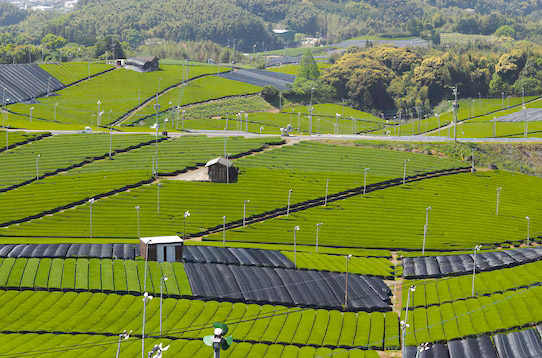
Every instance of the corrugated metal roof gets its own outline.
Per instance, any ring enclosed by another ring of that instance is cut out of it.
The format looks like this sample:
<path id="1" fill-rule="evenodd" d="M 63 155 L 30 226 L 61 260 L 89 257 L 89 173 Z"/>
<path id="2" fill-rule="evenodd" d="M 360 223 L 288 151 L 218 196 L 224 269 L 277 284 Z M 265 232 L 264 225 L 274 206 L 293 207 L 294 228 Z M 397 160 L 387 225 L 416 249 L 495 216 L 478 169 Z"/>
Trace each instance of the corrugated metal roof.
<path id="1" fill-rule="evenodd" d="M 225 166 L 229 167 L 233 166 L 233 162 L 222 157 L 218 157 L 216 158 L 211 160 L 207 162 L 205 166 L 208 167 L 210 166 L 218 163 Z"/>
<path id="2" fill-rule="evenodd" d="M 144 243 L 145 244 L 165 244 L 178 243 L 182 243 L 183 239 L 178 236 L 160 236 L 158 237 L 146 237 L 140 238 L 140 241 Z"/>

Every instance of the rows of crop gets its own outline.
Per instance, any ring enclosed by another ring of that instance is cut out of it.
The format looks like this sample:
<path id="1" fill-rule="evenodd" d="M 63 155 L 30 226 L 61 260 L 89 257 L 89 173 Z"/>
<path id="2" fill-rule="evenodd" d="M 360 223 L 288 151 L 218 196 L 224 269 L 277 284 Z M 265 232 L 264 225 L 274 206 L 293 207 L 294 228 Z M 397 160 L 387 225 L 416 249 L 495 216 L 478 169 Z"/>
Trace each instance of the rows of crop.
<path id="1" fill-rule="evenodd" d="M 424 342 L 445 341 L 474 335 L 503 332 L 516 329 L 537 323 L 542 322 L 542 287 L 537 286 L 516 291 L 510 291 L 500 294 L 495 294 L 474 299 L 460 300 L 426 308 L 417 308 L 409 312 L 408 322 L 411 327 L 407 330 L 406 339 L 406 345 L 416 345 Z"/>
<path id="2" fill-rule="evenodd" d="M 467 276 L 451 277 L 446 279 L 422 281 L 414 281 L 404 284 L 403 302 L 406 302 L 407 296 L 407 288 L 412 285 L 416 285 L 416 289 L 411 295 L 410 307 L 417 307 L 434 305 L 472 297 L 472 275 Z M 485 295 L 517 289 L 542 284 L 542 262 L 536 262 L 510 268 L 488 272 L 477 273 L 475 280 L 475 295 Z"/>
<path id="3" fill-rule="evenodd" d="M 12 258 L 0 259 L 0 287 L 10 289 L 27 290 L 69 291 L 114 292 L 122 294 L 129 293 L 138 295 L 144 291 L 145 261 L 75 258 L 64 259 Z M 185 272 L 181 263 L 157 262 L 153 261 L 148 263 L 146 291 L 157 294 L 160 292 L 160 282 L 164 275 L 168 277 L 163 286 L 163 293 L 170 297 L 190 296 L 192 292 Z"/>
<path id="4" fill-rule="evenodd" d="M 261 87 L 252 85 L 215 76 L 206 76 L 194 80 L 183 86 L 177 87 L 158 97 L 158 103 L 161 111 L 178 106 L 183 106 L 192 103 L 205 101 L 210 99 L 243 94 L 251 94 L 261 92 Z M 130 117 L 129 122 L 137 121 L 143 117 L 152 116 L 156 113 L 155 106 L 157 100 L 154 99 L 149 102 L 134 115 Z M 145 123 L 149 124 L 155 122 L 155 117 L 146 119 Z"/>
<path id="5" fill-rule="evenodd" d="M 185 126 L 189 120 L 200 119 L 210 119 L 213 117 L 222 116 L 226 117 L 227 115 L 231 117 L 242 111 L 250 113 L 255 112 L 271 111 L 274 107 L 258 95 L 243 96 L 221 99 L 203 103 L 183 106 L 182 110 L 184 110 Z M 179 118 L 175 108 L 159 114 L 159 122 L 165 130 L 170 130 L 174 128 Z M 133 125 L 145 125 L 145 122 L 141 123 L 139 121 Z M 182 121 L 178 121 L 178 126 L 180 130 L 182 126 Z M 167 125 L 163 123 L 167 117 L 168 119 Z M 169 121 L 175 118 L 175 123 Z M 217 126 L 220 120 L 216 120 Z"/>
<path id="6" fill-rule="evenodd" d="M 67 358 L 75 357 L 102 358 L 115 356 L 117 350 L 118 338 L 99 335 L 74 334 L 62 334 L 12 333 L 10 334 L 0 334 L 0 341 L 4 354 L 21 356 L 26 355 L 37 355 L 41 357 L 50 358 L 61 356 Z M 255 344 L 244 342 L 235 342 L 228 350 L 221 352 L 221 357 L 241 358 L 246 357 L 257 358 L 296 357 L 311 358 L 331 356 L 338 358 L 379 358 L 379 354 L 374 351 L 368 351 L 357 349 L 348 350 L 344 349 L 317 348 L 308 346 L 300 347 L 291 345 L 271 344 Z M 161 343 L 163 347 L 169 347 L 163 354 L 164 357 L 198 357 L 209 358 L 213 357 L 213 349 L 205 345 L 201 339 L 195 340 L 159 338 L 146 338 L 145 343 L 145 355 L 152 350 L 154 346 Z M 141 354 L 141 339 L 133 336 L 127 340 L 123 340 L 120 347 L 120 357 L 135 357 Z"/>
<path id="7" fill-rule="evenodd" d="M 285 128 L 291 124 L 294 133 L 333 134 L 337 131 L 336 127 L 338 124 L 338 134 L 353 134 L 375 129 L 381 125 L 377 123 L 349 118 L 342 118 L 338 120 L 334 118 L 322 117 L 314 116 L 311 121 L 307 115 L 299 115 L 296 113 L 276 113 L 262 112 L 260 113 L 250 113 L 246 122 L 244 115 L 242 120 L 234 115 L 217 119 L 195 119 L 187 117 L 184 127 L 185 129 L 216 130 L 241 130 L 256 133 L 280 133 L 280 128 Z"/>
<path id="8" fill-rule="evenodd" d="M 238 182 L 227 185 L 217 183 L 172 181 L 163 180 L 160 188 L 156 185 L 145 186 L 98 202 L 93 205 L 93 235 L 98 236 L 134 237 L 137 232 L 135 206 L 140 206 L 141 232 L 143 236 L 169 234 L 184 231 L 184 212 L 188 210 L 192 214 L 186 221 L 187 233 L 194 233 L 222 224 L 224 215 L 228 222 L 243 219 L 244 203 L 247 199 L 246 217 L 287 206 L 288 192 L 292 189 L 291 204 L 325 196 L 326 183 L 329 178 L 328 194 L 336 193 L 351 188 L 362 186 L 364 181 L 363 168 L 371 167 L 366 180 L 368 184 L 402 176 L 404 159 L 410 159 L 407 175 L 448 167 L 458 166 L 462 163 L 457 161 L 415 154 L 373 149 L 327 145 L 315 143 L 303 143 L 276 149 L 236 161 L 241 170 Z M 38 221 L 8 229 L 18 235 L 38 234 L 42 236 L 53 235 L 89 236 L 89 208 L 87 204 L 71 211 L 56 214 Z M 324 225 L 321 230 L 322 238 L 328 238 L 332 232 Z M 304 230 L 313 235 L 315 226 Z M 160 208 L 158 213 L 158 190 L 160 194 Z M 14 215 L 12 210 L 5 215 Z M 291 236 L 284 230 L 283 235 Z"/>
<path id="9" fill-rule="evenodd" d="M 525 241 L 527 236 L 527 216 L 531 217 L 530 228 L 531 238 L 540 235 L 542 227 L 538 218 L 542 217 L 542 209 L 539 204 L 542 182 L 539 178 L 504 172 L 485 172 L 474 174 L 461 174 L 421 181 L 331 203 L 292 214 L 288 217 L 275 218 L 244 228 L 240 228 L 227 232 L 227 239 L 231 241 L 293 243 L 293 229 L 297 224 L 301 228 L 296 234 L 297 243 L 315 245 L 316 224 L 322 223 L 319 234 L 320 244 L 332 246 L 358 246 L 370 248 L 384 247 L 389 248 L 421 248 L 423 243 L 425 218 L 428 212 L 429 224 L 426 239 L 426 249 L 469 249 L 478 244 Z M 496 192 L 501 186 L 499 209 L 499 215 L 495 215 L 496 205 Z M 207 236 L 212 240 L 222 240 L 222 233 Z M 532 190 L 526 191 L 525 186 Z"/>
<path id="10" fill-rule="evenodd" d="M 127 185 L 150 179 L 156 149 L 154 145 L 115 155 L 114 160 L 97 161 L 83 167 L 66 172 L 62 175 L 50 177 L 0 195 L 0 222 L 5 222 L 17 220 L 81 200 L 92 198 L 100 194 L 120 189 Z M 192 137 L 183 137 L 162 142 L 158 144 L 158 173 L 173 173 L 208 161 L 224 152 L 224 139 L 220 138 Z M 274 138 L 258 139 L 230 138 L 226 140 L 228 151 L 237 154 L 260 148 L 266 143 L 276 141 Z M 129 209 L 132 214 L 137 203 Z M 134 228 L 131 222 L 129 224 Z"/>
<path id="11" fill-rule="evenodd" d="M 182 78 L 182 66 L 162 66 L 160 71 L 144 73 L 122 69 L 115 70 L 67 88 L 57 92 L 58 96 L 53 96 L 40 99 L 40 103 L 34 104 L 27 104 L 21 103 L 8 106 L 8 110 L 30 116 L 30 108 L 33 107 L 33 117 L 59 121 L 66 123 L 78 123 L 86 125 L 97 125 L 99 112 L 103 112 L 100 124 L 105 125 L 112 122 L 130 110 L 136 107 L 146 99 L 174 84 L 181 82 Z M 190 76 L 193 77 L 212 72 L 213 68 L 206 66 L 190 66 Z"/>
<path id="12" fill-rule="evenodd" d="M 135 135 L 117 135 L 113 136 L 102 134 L 74 134 L 70 135 L 55 135 L 28 145 L 18 147 L 0 155 L 0 167 L 2 167 L 2 175 L 0 179 L 0 189 L 29 180 L 61 168 L 65 168 L 90 158 L 108 154 L 111 147 L 113 155 L 116 150 L 123 150 L 141 143 L 152 141 L 155 137 L 147 134 Z"/>
<path id="13" fill-rule="evenodd" d="M 301 269 L 322 270 L 334 272 L 346 272 L 346 258 L 343 256 L 322 254 L 318 253 L 299 252 L 294 255 L 294 252 L 288 251 L 280 251 L 292 261 L 296 260 L 296 267 Z M 382 258 L 352 257 L 348 263 L 348 272 L 366 275 L 377 276 L 381 276 L 393 279 L 394 273 L 394 269 L 389 260 Z"/>
<path id="14" fill-rule="evenodd" d="M 163 300 L 162 326 L 163 334 L 172 337 L 198 339 L 208 334 L 213 322 L 223 322 L 228 325 L 230 334 L 238 341 L 243 341 L 321 346 L 361 347 L 377 349 L 396 349 L 399 345 L 399 325 L 397 313 L 391 312 L 381 313 L 347 312 L 294 308 L 280 306 L 208 301 L 167 298 Z M 3 318 L 0 324 L 0 331 L 86 332 L 101 333 L 118 333 L 125 329 L 133 330 L 134 334 L 141 333 L 143 303 L 141 297 L 128 295 L 120 296 L 115 294 L 62 292 L 0 291 L 0 312 Z M 158 296 L 146 305 L 146 332 L 150 335 L 158 335 L 160 322 L 159 310 L 161 301 Z"/>
<path id="15" fill-rule="evenodd" d="M 105 71 L 114 68 L 114 66 L 103 63 L 93 63 L 73 62 L 68 63 L 52 64 L 40 64 L 40 67 L 65 85 L 67 85 Z"/>
<path id="16" fill-rule="evenodd" d="M 0 152 L 4 152 L 7 149 L 13 148 L 20 145 L 24 145 L 29 143 L 35 140 L 39 140 L 49 135 L 49 133 L 45 132 L 32 132 L 30 133 L 24 132 L 8 131 L 0 130 Z"/>
<path id="17" fill-rule="evenodd" d="M 516 111 L 521 110 L 521 106 L 509 109 L 507 100 L 503 110 L 501 98 L 486 98 L 482 99 L 467 99 L 459 100 L 459 120 L 462 121 L 468 118 L 476 117 L 471 120 L 459 123 L 457 127 L 457 138 L 492 137 L 492 124 L 488 121 L 496 117 L 500 117 Z M 406 114 L 402 113 L 402 124 L 388 128 L 391 135 L 414 135 L 427 132 L 444 126 L 452 122 L 451 104 L 450 103 L 438 117 L 432 115 L 426 118 L 424 113 L 419 114 L 415 111 Z M 435 136 L 444 136 L 453 137 L 453 127 L 449 126 L 431 134 Z M 510 106 L 516 106 L 522 103 L 522 98 L 510 98 Z M 479 133 L 469 130 L 481 126 L 488 129 L 483 133 Z M 527 105 L 529 107 L 539 107 L 539 103 L 535 102 Z M 504 129 L 509 125 L 504 123 L 499 123 L 498 126 Z M 525 97 L 525 101 L 533 100 L 536 97 Z M 385 129 L 375 132 L 379 134 L 385 134 Z M 499 111 L 488 115 L 485 114 L 494 111 Z M 504 135 L 502 129 L 498 135 Z M 398 120 L 393 122 L 399 123 Z"/>

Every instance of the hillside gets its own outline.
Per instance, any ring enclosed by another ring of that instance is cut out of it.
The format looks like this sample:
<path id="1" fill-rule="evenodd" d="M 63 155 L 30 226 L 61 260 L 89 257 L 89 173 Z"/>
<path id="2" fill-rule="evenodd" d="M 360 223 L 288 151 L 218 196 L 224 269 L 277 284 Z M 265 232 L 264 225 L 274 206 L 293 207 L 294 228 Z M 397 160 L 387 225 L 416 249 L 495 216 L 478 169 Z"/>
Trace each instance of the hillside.
<path id="1" fill-rule="evenodd" d="M 516 38 L 538 39 L 535 23 L 542 17 L 540 1 L 511 2 L 500 0 L 459 1 L 411 0 L 406 1 L 390 0 L 360 0 L 347 2 L 342 0 L 317 0 L 309 2 L 290 0 L 236 0 L 218 1 L 168 0 L 164 1 L 150 0 L 138 1 L 88 0 L 80 2 L 77 10 L 69 14 L 53 17 L 37 12 L 32 13 L 23 21 L 10 30 L 27 33 L 35 43 L 45 34 L 52 33 L 65 37 L 68 41 L 83 44 L 93 44 L 98 36 L 109 34 L 119 36 L 123 42 L 139 43 L 148 38 L 160 38 L 172 41 L 209 40 L 225 46 L 231 46 L 244 51 L 259 51 L 283 47 L 282 40 L 271 32 L 272 27 L 282 27 L 311 36 L 324 36 L 329 43 L 362 35 L 419 36 L 430 38 L 437 32 L 457 32 L 471 34 L 492 34 L 502 25 L 510 25 L 514 30 Z M 0 26 L 18 23 L 25 16 L 18 13 L 7 21 L 0 21 Z M 0 20 L 5 16 L 5 10 L 0 10 Z"/>

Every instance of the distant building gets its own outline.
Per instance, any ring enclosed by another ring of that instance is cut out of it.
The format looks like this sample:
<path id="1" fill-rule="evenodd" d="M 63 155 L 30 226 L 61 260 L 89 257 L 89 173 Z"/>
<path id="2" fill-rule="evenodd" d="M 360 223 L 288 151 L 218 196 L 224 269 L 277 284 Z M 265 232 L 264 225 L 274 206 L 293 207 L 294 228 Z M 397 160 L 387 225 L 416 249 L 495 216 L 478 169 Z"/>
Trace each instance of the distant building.
<path id="1" fill-rule="evenodd" d="M 282 38 L 285 42 L 289 43 L 293 43 L 295 40 L 295 33 L 296 32 L 285 29 L 273 29 L 272 32 L 276 35 Z"/>
<path id="2" fill-rule="evenodd" d="M 160 237 L 148 237 L 140 238 L 140 256 L 145 260 L 163 262 L 181 262 L 183 257 L 183 239 L 178 236 L 164 236 Z M 148 252 L 148 258 L 146 257 Z"/>
<path id="3" fill-rule="evenodd" d="M 224 183 L 237 181 L 238 171 L 233 165 L 233 162 L 222 157 L 218 157 L 206 163 L 205 167 L 208 169 L 208 173 L 209 181 L 214 182 L 219 182 Z"/>
<path id="4" fill-rule="evenodd" d="M 145 56 L 139 56 L 141 57 L 129 58 L 125 62 L 126 69 L 133 70 L 139 72 L 144 72 L 159 71 L 159 60 L 157 57 Z"/>

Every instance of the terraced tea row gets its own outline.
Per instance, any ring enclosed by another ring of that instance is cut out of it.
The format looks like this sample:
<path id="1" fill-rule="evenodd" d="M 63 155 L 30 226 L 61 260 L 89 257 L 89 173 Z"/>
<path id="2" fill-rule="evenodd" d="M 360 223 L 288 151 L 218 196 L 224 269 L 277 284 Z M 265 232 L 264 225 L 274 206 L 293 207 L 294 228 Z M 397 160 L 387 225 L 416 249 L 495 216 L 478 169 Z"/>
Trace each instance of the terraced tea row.
<path id="1" fill-rule="evenodd" d="M 298 268 L 314 270 L 322 270 L 334 272 L 346 272 L 346 261 L 345 256 L 319 254 L 306 252 L 294 253 L 290 251 L 281 252 L 292 261 L 295 259 Z M 352 273 L 378 276 L 390 279 L 394 279 L 394 268 L 389 260 L 382 258 L 351 257 L 348 261 L 348 272 Z"/>
<path id="2" fill-rule="evenodd" d="M 116 155 L 114 160 L 97 161 L 89 165 L 69 171 L 63 175 L 50 177 L 0 195 L 0 220 L 5 227 L 9 223 L 22 222 L 28 220 L 32 217 L 41 217 L 45 212 L 52 213 L 88 202 L 89 199 L 106 196 L 154 181 L 152 166 L 160 173 L 177 173 L 186 171 L 186 168 L 202 165 L 210 159 L 224 153 L 224 139 L 220 138 L 190 137 L 184 137 L 160 143 L 156 146 L 149 146 L 128 152 Z M 273 139 L 251 139 L 231 138 L 226 140 L 228 150 L 237 155 L 249 153 L 253 150 L 258 150 L 267 143 L 277 142 Z M 158 153 L 158 164 L 153 158 Z M 130 208 L 130 212 L 134 211 L 135 204 Z"/>
<path id="3" fill-rule="evenodd" d="M 171 129 L 175 128 L 182 129 L 182 124 L 180 120 L 183 114 L 176 110 L 176 107 L 194 103 L 198 103 L 214 99 L 240 95 L 245 94 L 252 94 L 261 92 L 261 87 L 251 85 L 229 80 L 215 76 L 207 76 L 195 79 L 187 84 L 177 87 L 158 97 L 159 111 L 161 115 L 159 123 L 163 124 L 164 129 Z M 152 99 L 146 105 L 131 116 L 125 123 L 128 124 L 138 121 L 143 120 L 146 125 L 155 123 L 156 105 L 156 99 Z M 170 124 L 164 123 L 165 118 L 169 118 Z M 178 121 L 175 126 L 173 124 L 174 121 Z M 186 126 L 186 129 L 193 128 Z"/>
<path id="4" fill-rule="evenodd" d="M 474 299 L 461 300 L 427 308 L 415 308 L 408 316 L 409 327 L 406 334 L 406 345 L 416 345 L 426 342 L 448 341 L 459 338 L 483 334 L 503 332 L 528 326 L 542 321 L 542 287 L 539 286 L 487 296 Z"/>
<path id="5" fill-rule="evenodd" d="M 431 357 L 454 358 L 475 358 L 479 357 L 490 358 L 536 357 L 542 355 L 542 342 L 540 338 L 541 327 L 538 325 L 536 330 L 530 329 L 504 334 L 497 334 L 492 337 L 487 335 L 459 340 L 451 341 L 446 344 L 437 344 L 425 346 L 421 352 L 418 351 L 418 347 L 410 346 L 406 347 L 405 357 L 410 358 L 427 358 Z"/>
<path id="6" fill-rule="evenodd" d="M 542 188 L 542 179 L 524 175 L 502 172 L 485 172 L 474 174 L 463 174 L 430 179 L 346 199 L 294 213 L 287 217 L 274 218 L 245 228 L 239 228 L 227 233 L 227 241 L 293 243 L 293 228 L 299 226 L 296 238 L 298 244 L 315 245 L 317 224 L 322 222 L 319 232 L 319 240 L 321 245 L 420 249 L 423 245 L 425 220 L 428 214 L 428 227 L 425 244 L 427 249 L 471 249 L 478 244 L 526 241 L 528 223 L 526 216 L 530 218 L 530 237 L 536 237 L 542 230 L 542 209 L 538 203 L 540 199 L 537 188 Z M 497 188 L 502 188 L 500 194 L 499 215 L 495 215 Z M 211 240 L 222 240 L 222 233 L 215 233 L 204 238 Z M 532 190 L 524 191 L 525 186 Z"/>
<path id="7" fill-rule="evenodd" d="M 472 271 L 470 276 L 452 277 L 446 279 L 413 281 L 408 282 L 404 282 L 403 302 L 407 301 L 407 290 L 412 284 L 416 287 L 415 291 L 411 293 L 410 307 L 418 307 L 434 305 L 465 299 L 472 297 Z M 542 285 L 542 262 L 534 262 L 515 267 L 489 272 L 476 272 L 475 283 L 475 295 L 485 295 L 528 287 Z"/>
<path id="8" fill-rule="evenodd" d="M 117 350 L 117 337 L 110 337 L 98 335 L 41 334 L 29 333 L 27 334 L 0 334 L 0 344 L 2 345 L 4 354 L 13 355 L 36 355 L 47 358 L 54 358 L 60 354 L 64 357 L 69 358 L 75 357 L 104 358 L 114 356 Z M 249 356 L 256 358 L 274 358 L 282 356 L 296 358 L 315 358 L 332 355 L 337 358 L 379 358 L 379 354 L 374 351 L 368 351 L 357 349 L 348 350 L 342 349 L 316 348 L 308 346 L 300 347 L 291 345 L 238 343 L 234 342 L 230 349 L 222 353 L 223 357 L 240 358 Z M 166 353 L 171 356 L 212 358 L 213 354 L 212 349 L 204 344 L 202 340 L 188 340 L 184 339 L 174 340 L 166 338 L 146 338 L 144 352 L 150 352 L 156 344 L 162 343 L 163 347 L 169 347 Z M 141 352 L 141 342 L 137 337 L 132 337 L 126 341 L 123 341 L 121 347 L 121 356 L 138 356 Z"/>
<path id="9" fill-rule="evenodd" d="M 40 67 L 65 85 L 68 85 L 106 71 L 114 69 L 114 66 L 103 63 L 95 63 L 71 62 L 69 63 L 62 63 L 58 64 L 52 63 L 39 65 Z"/>
<path id="10" fill-rule="evenodd" d="M 474 253 L 472 254 L 448 255 L 441 255 L 426 257 L 407 257 L 403 258 L 404 278 L 426 278 L 469 274 L 473 271 L 474 265 Z M 542 259 L 542 248 L 536 247 L 526 248 L 493 252 L 484 252 L 476 254 L 476 272 L 488 271 L 524 264 L 530 262 L 537 261 Z M 537 237 L 531 241 L 539 241 Z"/>
<path id="11" fill-rule="evenodd" d="M 287 206 L 289 189 L 292 189 L 290 205 L 317 198 L 324 200 L 327 185 L 329 195 L 349 189 L 363 187 L 365 182 L 369 184 L 403 176 L 404 162 L 408 158 L 407 175 L 460 165 L 458 161 L 415 154 L 373 149 L 327 145 L 318 143 L 303 143 L 293 146 L 287 146 L 236 161 L 241 171 L 237 183 L 226 185 L 205 182 L 161 181 L 162 186 L 158 189 L 157 185 L 147 186 L 97 202 L 93 206 L 93 235 L 105 237 L 134 237 L 137 233 L 134 206 L 141 206 L 141 232 L 143 236 L 164 235 L 184 231 L 184 212 L 188 210 L 191 214 L 186 223 L 187 233 L 197 233 L 209 228 L 222 225 L 224 215 L 228 223 L 243 219 L 244 207 L 243 203 L 246 199 L 246 218 Z M 17 235 L 36 235 L 38 230 L 40 236 L 63 236 L 82 237 L 89 236 L 89 205 L 67 212 L 59 213 L 36 222 L 9 228 L 9 233 Z M 170 141 L 160 144 L 160 163 L 164 160 L 174 160 L 174 154 L 164 153 L 168 147 L 182 148 L 185 139 Z M 102 170 L 95 162 L 88 169 Z M 159 164 L 160 172 L 166 171 L 167 164 Z M 158 190 L 160 191 L 161 205 L 158 213 Z M 363 172 L 366 166 L 370 168 L 365 179 Z M 322 230 L 323 239 L 328 229 L 325 225 Z M 203 157 L 208 148 L 197 153 Z M 290 235 L 286 229 L 280 236 Z M 209 141 L 218 145 L 219 139 Z M 199 147 L 194 146 L 189 148 L 197 151 Z M 152 147 L 147 150 L 152 156 Z M 233 149 L 228 143 L 228 151 Z M 228 241 L 231 234 L 227 232 Z"/>
<path id="12" fill-rule="evenodd" d="M 104 134 L 74 134 L 70 135 L 55 135 L 39 141 L 13 149 L 0 155 L 0 165 L 2 169 L 2 174 L 0 178 L 0 188 L 6 188 L 38 177 L 42 178 L 61 169 L 92 162 L 93 158 L 107 156 L 111 150 L 112 155 L 136 149 L 144 145 L 154 144 L 155 137 L 147 134 L 135 135 L 118 135 L 112 136 Z M 165 139 L 160 136 L 160 140 Z"/>
<path id="13" fill-rule="evenodd" d="M 318 271 L 309 271 L 289 269 L 248 266 L 186 263 L 184 267 L 190 282 L 194 296 L 207 299 L 214 299 L 245 302 L 283 304 L 291 307 L 296 306 L 349 310 L 354 311 L 387 311 L 391 309 L 391 291 L 382 280 L 374 277 Z"/>
<path id="14" fill-rule="evenodd" d="M 41 118 L 51 121 L 55 120 L 66 123 L 77 123 L 85 125 L 98 125 L 100 115 L 102 125 L 109 124 L 130 110 L 136 107 L 146 99 L 167 88 L 181 82 L 182 76 L 182 70 L 181 66 L 166 65 L 161 67 L 161 71 L 141 73 L 124 69 L 120 69 L 92 78 L 88 81 L 66 88 L 57 92 L 58 96 L 41 98 L 38 104 L 25 104 L 21 103 L 8 106 L 9 110 L 24 116 L 30 116 L 30 108 L 33 108 L 33 119 Z M 193 77 L 214 72 L 215 68 L 207 66 L 190 66 L 189 76 Z"/>
<path id="15" fill-rule="evenodd" d="M 185 262 L 206 263 L 213 263 L 233 265 L 241 265 L 256 266 L 276 268 L 294 268 L 294 260 L 297 264 L 297 268 L 304 269 L 337 272 L 346 272 L 345 256 L 321 254 L 310 252 L 300 252 L 284 251 L 280 252 L 272 250 L 262 250 L 247 248 L 224 248 L 208 246 L 190 245 L 183 248 L 183 258 Z M 393 279 L 394 270 L 389 260 L 382 258 L 352 257 L 349 262 L 348 272 L 376 276 L 383 276 L 387 278 Z"/>
<path id="16" fill-rule="evenodd" d="M 0 147 L 0 153 L 13 148 L 30 143 L 31 142 L 45 138 L 51 135 L 47 132 L 36 132 L 32 133 L 12 131 L 5 131 L 1 130 L 0 133 L 0 138 L 4 139 L 6 140 L 1 142 L 4 144 Z"/>
<path id="17" fill-rule="evenodd" d="M 26 290 L 69 291 L 114 292 L 122 294 L 130 293 L 138 295 L 145 291 L 145 263 L 141 261 L 103 259 L 70 258 L 66 259 L 7 258 L 0 261 L 0 287 L 9 289 Z M 148 263 L 146 291 L 159 294 L 162 279 L 165 274 L 168 278 L 163 285 L 164 294 L 171 297 L 192 296 L 192 291 L 182 263 L 170 263 L 166 262 L 158 263 L 153 261 Z"/>
<path id="18" fill-rule="evenodd" d="M 163 300 L 162 323 L 163 336 L 199 340 L 212 331 L 212 322 L 224 322 L 229 326 L 229 332 L 237 342 L 247 341 L 251 343 L 310 345 L 316 347 L 322 346 L 352 348 L 395 349 L 399 346 L 399 326 L 397 314 L 392 312 L 382 313 L 358 313 L 295 308 L 268 305 L 260 306 L 252 304 L 191 300 L 179 300 L 168 298 Z M 128 295 L 120 296 L 115 294 L 89 293 L 32 292 L 0 291 L 0 312 L 3 318 L 0 327 L 0 332 L 54 332 L 77 333 L 118 334 L 125 330 L 133 330 L 133 334 L 141 334 L 143 302 L 140 297 Z M 145 332 L 151 336 L 159 336 L 160 314 L 160 301 L 158 296 L 147 303 Z"/>

